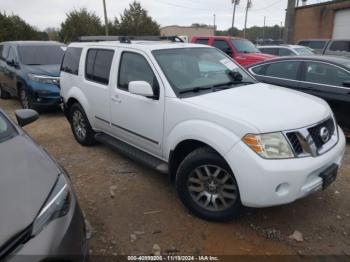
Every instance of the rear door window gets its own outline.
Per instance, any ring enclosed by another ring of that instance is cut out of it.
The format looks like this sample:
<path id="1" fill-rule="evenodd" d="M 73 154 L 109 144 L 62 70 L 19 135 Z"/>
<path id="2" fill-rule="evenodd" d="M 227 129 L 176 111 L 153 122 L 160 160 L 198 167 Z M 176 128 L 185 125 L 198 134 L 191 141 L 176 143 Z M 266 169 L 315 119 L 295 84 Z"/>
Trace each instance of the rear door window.
<path id="1" fill-rule="evenodd" d="M 213 46 L 226 53 L 230 50 L 231 50 L 231 49 L 228 43 L 224 40 L 214 40 L 213 45 Z"/>
<path id="2" fill-rule="evenodd" d="M 195 43 L 199 44 L 208 45 L 208 39 L 202 38 L 198 38 L 200 39 L 196 39 Z"/>
<path id="3" fill-rule="evenodd" d="M 92 81 L 106 85 L 110 84 L 109 83 L 110 72 L 113 58 L 114 54 L 114 50 L 98 49 L 89 49 L 87 55 L 86 59 L 85 72 L 85 78 Z"/>
<path id="4" fill-rule="evenodd" d="M 301 64 L 301 62 L 295 61 L 287 61 L 285 62 L 278 62 L 270 64 L 266 67 L 264 75 L 272 77 L 276 77 L 280 78 L 293 80 L 297 80 L 298 75 L 298 71 Z"/>
<path id="5" fill-rule="evenodd" d="M 67 73 L 78 75 L 80 58 L 81 56 L 82 48 L 72 47 L 68 47 L 65 53 L 61 67 L 61 71 L 63 71 Z"/>
<path id="6" fill-rule="evenodd" d="M 279 48 L 278 51 L 279 51 L 278 55 L 281 56 L 290 56 L 295 55 L 292 51 L 286 48 Z"/>
<path id="7" fill-rule="evenodd" d="M 326 41 L 310 41 L 308 46 L 313 49 L 324 49 L 325 45 L 326 45 Z"/>
<path id="8" fill-rule="evenodd" d="M 276 48 L 259 48 L 259 50 L 263 53 L 272 55 L 276 55 L 277 57 L 278 53 L 278 49 Z"/>

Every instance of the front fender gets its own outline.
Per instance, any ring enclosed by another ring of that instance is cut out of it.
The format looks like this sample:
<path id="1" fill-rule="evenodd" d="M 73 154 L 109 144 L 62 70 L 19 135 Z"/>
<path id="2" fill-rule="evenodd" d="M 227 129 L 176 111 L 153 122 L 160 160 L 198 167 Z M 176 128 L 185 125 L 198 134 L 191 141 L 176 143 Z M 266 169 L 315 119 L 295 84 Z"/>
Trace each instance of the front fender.
<path id="1" fill-rule="evenodd" d="M 169 159 L 170 152 L 174 150 L 179 143 L 186 140 L 195 140 L 206 144 L 214 149 L 223 157 L 224 157 L 236 143 L 240 141 L 240 138 L 231 131 L 216 124 L 211 122 L 200 120 L 191 120 L 180 123 L 173 128 L 166 137 L 167 139 L 164 144 L 165 144 L 164 150 L 166 159 Z"/>

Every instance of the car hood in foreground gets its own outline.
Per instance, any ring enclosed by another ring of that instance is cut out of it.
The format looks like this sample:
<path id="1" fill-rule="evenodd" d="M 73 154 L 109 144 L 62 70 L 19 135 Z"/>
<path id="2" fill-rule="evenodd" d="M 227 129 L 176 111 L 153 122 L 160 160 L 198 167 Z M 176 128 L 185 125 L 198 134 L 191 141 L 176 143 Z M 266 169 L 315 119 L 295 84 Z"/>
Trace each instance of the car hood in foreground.
<path id="1" fill-rule="evenodd" d="M 183 99 L 185 102 L 190 103 L 229 118 L 233 121 L 238 120 L 243 120 L 262 133 L 295 129 L 311 125 L 320 121 L 330 116 L 331 111 L 327 103 L 323 100 L 316 97 L 292 90 L 272 85 L 259 83 L 255 84 L 236 87 L 229 89 L 201 95 L 189 98 Z"/>
<path id="2" fill-rule="evenodd" d="M 0 144 L 0 224 L 0 248 L 10 239 L 30 225 L 36 217 L 48 196 L 59 174 L 59 170 L 53 161 L 30 139 L 23 135 L 19 135 Z"/>
<path id="3" fill-rule="evenodd" d="M 58 77 L 60 76 L 60 65 L 58 64 L 56 65 L 25 65 L 26 70 L 28 73 L 32 73 L 32 74 L 49 76 Z"/>

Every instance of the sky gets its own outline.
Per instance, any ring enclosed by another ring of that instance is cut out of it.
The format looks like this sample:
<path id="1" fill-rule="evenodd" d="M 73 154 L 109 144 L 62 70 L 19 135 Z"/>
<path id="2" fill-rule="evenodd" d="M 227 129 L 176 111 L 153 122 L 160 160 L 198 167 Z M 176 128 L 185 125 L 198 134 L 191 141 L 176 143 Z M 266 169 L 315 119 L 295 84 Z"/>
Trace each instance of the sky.
<path id="1" fill-rule="evenodd" d="M 214 21 L 214 13 L 216 16 L 216 25 L 219 30 L 225 30 L 231 27 L 233 9 L 232 0 L 139 0 L 141 4 L 149 13 L 161 26 L 174 25 L 182 25 L 187 26 L 193 23 L 203 23 L 213 25 Z M 0 11 L 9 14 L 17 14 L 30 24 L 41 30 L 51 27 L 57 28 L 65 18 L 67 12 L 84 7 L 100 16 L 103 22 L 103 9 L 102 0 L 0 0 Z M 287 0 L 252 0 L 252 7 L 248 14 L 247 26 L 263 26 L 264 16 L 266 16 L 266 25 L 270 26 L 283 23 L 285 19 L 285 10 L 287 6 Z M 107 10 L 107 16 L 111 20 L 119 16 L 132 0 L 106 0 Z M 241 0 L 236 10 L 235 23 L 235 27 L 242 29 L 244 25 L 245 7 L 248 0 Z M 324 1 L 322 0 L 308 0 L 308 4 L 317 3 Z"/>

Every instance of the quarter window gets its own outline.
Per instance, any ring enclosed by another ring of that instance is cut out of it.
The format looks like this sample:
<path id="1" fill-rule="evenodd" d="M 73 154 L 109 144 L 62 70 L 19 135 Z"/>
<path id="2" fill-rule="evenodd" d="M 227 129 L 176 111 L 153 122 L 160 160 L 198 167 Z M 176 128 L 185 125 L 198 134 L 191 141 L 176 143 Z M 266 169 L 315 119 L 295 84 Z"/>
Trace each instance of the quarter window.
<path id="1" fill-rule="evenodd" d="M 310 62 L 306 63 L 305 81 L 315 83 L 331 85 L 338 86 L 343 86 L 343 82 L 350 81 L 350 73 L 343 70 L 334 66 L 328 64 L 312 62 Z"/>
<path id="2" fill-rule="evenodd" d="M 158 83 L 152 69 L 146 59 L 141 55 L 136 53 L 128 52 L 124 52 L 121 59 L 119 71 L 118 82 L 118 88 L 128 91 L 128 86 L 130 82 L 135 81 L 145 81 L 149 83 L 153 88 L 156 94 L 158 91 Z"/>
<path id="3" fill-rule="evenodd" d="M 83 48 L 72 47 L 68 47 L 65 53 L 62 64 L 61 69 L 61 71 L 63 71 L 67 73 L 78 75 L 79 67 L 79 63 L 81 55 L 82 49 Z"/>
<path id="4" fill-rule="evenodd" d="M 90 49 L 87 54 L 86 61 L 85 71 L 85 75 L 86 79 L 99 83 L 107 85 L 109 84 L 109 79 L 112 62 L 114 51 L 110 50 L 98 49 Z"/>
<path id="5" fill-rule="evenodd" d="M 296 80 L 297 78 L 299 66 L 300 66 L 301 62 L 293 61 L 289 61 L 285 62 L 279 62 L 270 64 L 266 67 L 264 75 L 274 77 Z"/>

